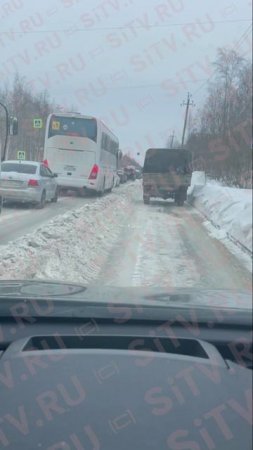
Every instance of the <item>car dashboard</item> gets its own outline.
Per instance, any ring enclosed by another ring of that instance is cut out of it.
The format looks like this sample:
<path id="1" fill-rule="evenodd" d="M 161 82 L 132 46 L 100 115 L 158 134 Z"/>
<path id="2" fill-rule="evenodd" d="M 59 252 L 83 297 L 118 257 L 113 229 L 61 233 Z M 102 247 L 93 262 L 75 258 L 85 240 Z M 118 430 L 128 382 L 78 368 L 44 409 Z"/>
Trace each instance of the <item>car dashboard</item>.
<path id="1" fill-rule="evenodd" d="M 59 298 L 47 297 L 37 299 L 20 296 L 14 303 L 10 302 L 13 315 L 2 314 L 7 301 L 1 302 L 0 339 L 0 393 L 1 397 L 0 416 L 0 441 L 4 448 L 19 449 L 109 449 L 194 449 L 198 450 L 215 448 L 226 449 L 251 449 L 251 431 L 252 361 L 251 314 L 241 310 L 235 311 L 218 308 L 196 308 L 182 307 L 163 308 L 149 303 L 145 306 L 137 304 L 117 303 L 110 294 L 111 301 L 104 304 L 72 300 L 71 305 Z"/>

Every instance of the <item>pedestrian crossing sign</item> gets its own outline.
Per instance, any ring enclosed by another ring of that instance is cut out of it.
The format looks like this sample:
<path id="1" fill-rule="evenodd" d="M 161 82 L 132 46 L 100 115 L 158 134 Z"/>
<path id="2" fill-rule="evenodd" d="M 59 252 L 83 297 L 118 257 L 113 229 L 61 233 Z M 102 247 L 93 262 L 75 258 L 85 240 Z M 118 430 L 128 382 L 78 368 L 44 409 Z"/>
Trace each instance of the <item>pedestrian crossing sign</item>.
<path id="1" fill-rule="evenodd" d="M 17 159 L 20 160 L 24 160 L 26 159 L 26 155 L 25 151 L 18 151 L 17 154 Z"/>

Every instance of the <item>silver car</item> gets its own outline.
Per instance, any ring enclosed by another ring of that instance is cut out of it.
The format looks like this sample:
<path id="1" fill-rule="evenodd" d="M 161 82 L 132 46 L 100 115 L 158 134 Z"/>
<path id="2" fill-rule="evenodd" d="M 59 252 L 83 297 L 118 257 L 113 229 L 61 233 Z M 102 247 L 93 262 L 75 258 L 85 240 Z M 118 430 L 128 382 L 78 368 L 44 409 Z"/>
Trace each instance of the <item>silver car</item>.
<path id="1" fill-rule="evenodd" d="M 58 198 L 58 189 L 56 179 L 57 175 L 52 173 L 43 163 L 31 161 L 24 161 L 11 160 L 2 162 L 0 176 L 0 196 L 5 200 L 9 200 L 17 202 L 30 203 L 37 205 L 39 208 L 43 208 L 48 200 L 49 201 L 56 202 Z"/>

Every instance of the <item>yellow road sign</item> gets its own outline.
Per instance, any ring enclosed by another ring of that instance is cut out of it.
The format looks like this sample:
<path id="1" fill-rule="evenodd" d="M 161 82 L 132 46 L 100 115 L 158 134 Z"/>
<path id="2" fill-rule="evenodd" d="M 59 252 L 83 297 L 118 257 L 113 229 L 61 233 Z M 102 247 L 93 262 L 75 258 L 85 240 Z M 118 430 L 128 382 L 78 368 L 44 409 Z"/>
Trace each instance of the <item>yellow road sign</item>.
<path id="1" fill-rule="evenodd" d="M 43 123 L 42 119 L 38 118 L 34 119 L 33 120 L 33 128 L 39 129 L 43 128 Z"/>
<path id="2" fill-rule="evenodd" d="M 60 128 L 60 122 L 58 121 L 52 121 L 52 130 L 59 130 Z"/>

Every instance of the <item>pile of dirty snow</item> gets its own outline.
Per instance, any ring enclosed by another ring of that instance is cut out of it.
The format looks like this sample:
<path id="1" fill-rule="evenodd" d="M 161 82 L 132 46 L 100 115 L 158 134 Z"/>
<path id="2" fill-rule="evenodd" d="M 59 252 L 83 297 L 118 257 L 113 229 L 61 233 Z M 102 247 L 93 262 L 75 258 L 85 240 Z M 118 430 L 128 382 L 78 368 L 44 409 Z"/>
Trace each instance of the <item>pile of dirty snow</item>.
<path id="1" fill-rule="evenodd" d="M 188 191 L 188 199 L 214 225 L 223 231 L 231 239 L 252 253 L 252 191 L 249 189 L 242 189 L 225 187 L 211 180 L 205 181 L 205 177 L 203 172 L 193 172 L 191 185 Z"/>
<path id="2" fill-rule="evenodd" d="M 131 198 L 136 189 L 135 184 L 128 184 L 109 195 L 99 199 L 94 199 L 94 203 L 87 204 L 77 209 L 69 211 L 64 214 L 53 219 L 33 232 L 6 245 L 1 246 L 0 263 L 0 279 L 50 279 L 55 280 L 86 283 L 95 279 L 106 260 L 107 256 L 117 239 L 125 220 L 127 208 L 131 208 Z"/>

